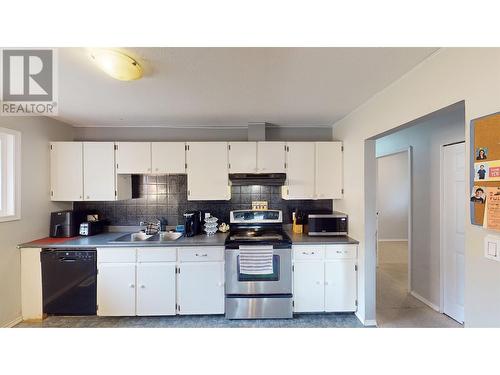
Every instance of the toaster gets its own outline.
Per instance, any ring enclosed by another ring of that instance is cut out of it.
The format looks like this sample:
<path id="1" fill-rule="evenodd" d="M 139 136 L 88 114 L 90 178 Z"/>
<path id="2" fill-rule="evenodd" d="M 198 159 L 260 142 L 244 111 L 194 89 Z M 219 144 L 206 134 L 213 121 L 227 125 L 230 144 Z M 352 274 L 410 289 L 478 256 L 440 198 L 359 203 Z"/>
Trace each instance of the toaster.
<path id="1" fill-rule="evenodd" d="M 104 230 L 104 221 L 102 220 L 99 220 L 95 221 L 90 221 L 82 222 L 80 225 L 79 230 L 79 234 L 82 236 L 92 236 L 103 232 Z"/>

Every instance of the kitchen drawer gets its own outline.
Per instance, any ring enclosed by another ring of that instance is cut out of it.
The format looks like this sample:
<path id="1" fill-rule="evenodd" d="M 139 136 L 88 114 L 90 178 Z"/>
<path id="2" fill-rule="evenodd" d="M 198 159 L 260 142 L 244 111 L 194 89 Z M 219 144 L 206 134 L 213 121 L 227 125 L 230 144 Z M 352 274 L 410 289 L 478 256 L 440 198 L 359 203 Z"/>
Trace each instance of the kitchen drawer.
<path id="1" fill-rule="evenodd" d="M 324 259 L 324 246 L 320 245 L 315 246 L 311 245 L 305 246 L 293 246 L 294 260 L 320 260 Z"/>
<path id="2" fill-rule="evenodd" d="M 326 245 L 326 259 L 353 259 L 357 257 L 357 245 Z"/>
<path id="3" fill-rule="evenodd" d="M 224 261 L 224 247 L 179 247 L 179 260 L 182 262 L 210 261 Z"/>
<path id="4" fill-rule="evenodd" d="M 177 257 L 176 254 L 177 249 L 174 247 L 146 247 L 142 248 L 137 248 L 137 262 L 141 263 L 148 262 L 175 262 Z"/>
<path id="5" fill-rule="evenodd" d="M 130 247 L 117 248 L 113 247 L 107 248 L 97 248 L 97 263 L 136 263 L 136 248 Z"/>

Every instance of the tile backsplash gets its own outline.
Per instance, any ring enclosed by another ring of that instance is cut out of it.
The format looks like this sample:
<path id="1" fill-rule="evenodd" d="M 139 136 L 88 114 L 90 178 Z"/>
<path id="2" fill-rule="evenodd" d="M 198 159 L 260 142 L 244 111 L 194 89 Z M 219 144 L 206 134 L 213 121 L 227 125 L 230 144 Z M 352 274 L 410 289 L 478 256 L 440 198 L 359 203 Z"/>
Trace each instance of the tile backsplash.
<path id="1" fill-rule="evenodd" d="M 134 187 L 139 197 L 134 199 L 118 201 L 94 202 L 74 202 L 74 210 L 85 209 L 96 210 L 100 216 L 108 220 L 111 225 L 138 225 L 142 221 L 150 221 L 164 216 L 168 221 L 168 225 L 184 224 L 183 213 L 192 210 L 203 210 L 219 218 L 220 222 L 229 222 L 229 211 L 239 209 L 250 209 L 253 201 L 268 201 L 268 209 L 278 209 L 283 211 L 285 223 L 291 223 L 291 213 L 296 207 L 305 210 L 332 210 L 332 200 L 282 200 L 281 195 L 281 187 L 275 186 L 232 186 L 231 201 L 187 201 L 187 175 L 161 175 L 157 176 L 143 175 L 134 177 L 136 182 Z"/>

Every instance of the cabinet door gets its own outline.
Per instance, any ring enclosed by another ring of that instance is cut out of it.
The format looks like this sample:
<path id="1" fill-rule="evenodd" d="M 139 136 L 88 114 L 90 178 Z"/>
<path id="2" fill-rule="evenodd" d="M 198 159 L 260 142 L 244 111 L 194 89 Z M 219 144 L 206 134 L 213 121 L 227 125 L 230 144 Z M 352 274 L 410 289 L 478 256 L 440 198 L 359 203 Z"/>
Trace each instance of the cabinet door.
<path id="1" fill-rule="evenodd" d="M 98 309 L 97 314 L 100 316 L 134 316 L 136 313 L 136 287 L 135 283 L 136 277 L 136 267 L 135 263 L 102 263 L 98 264 L 97 287 L 97 293 Z"/>
<path id="2" fill-rule="evenodd" d="M 155 173 L 178 174 L 185 174 L 185 142 L 152 142 L 151 147 L 152 172 Z"/>
<path id="3" fill-rule="evenodd" d="M 230 200 L 230 194 L 228 176 L 228 151 L 226 142 L 194 142 L 186 144 L 188 148 L 186 152 L 187 172 L 188 200 Z"/>
<path id="4" fill-rule="evenodd" d="M 51 200 L 56 201 L 79 201 L 83 199 L 83 150 L 82 142 L 52 142 L 50 145 L 50 169 L 51 191 Z"/>
<path id="5" fill-rule="evenodd" d="M 178 275 L 178 296 L 179 314 L 187 315 L 192 314 L 224 314 L 224 262 L 192 262 L 190 263 L 181 263 Z"/>
<path id="6" fill-rule="evenodd" d="M 84 199 L 93 201 L 104 200 L 115 200 L 115 151 L 113 142 L 83 142 L 83 151 Z"/>
<path id="7" fill-rule="evenodd" d="M 124 174 L 146 174 L 151 173 L 151 142 L 117 142 L 116 159 L 117 166 L 116 169 L 117 173 Z"/>
<path id="8" fill-rule="evenodd" d="M 349 260 L 343 260 L 327 261 L 325 264 L 325 310 L 329 312 L 333 312 L 356 311 L 357 287 L 356 262 L 353 258 Z"/>
<path id="9" fill-rule="evenodd" d="M 285 173 L 285 142 L 257 142 L 257 164 L 258 172 L 263 173 Z"/>
<path id="10" fill-rule="evenodd" d="M 175 263 L 165 263 L 159 262 L 157 263 L 141 263 L 137 264 L 137 286 L 136 315 L 175 315 L 176 293 L 176 284 Z"/>
<path id="11" fill-rule="evenodd" d="M 315 198 L 322 199 L 338 199 L 342 198 L 342 142 L 316 142 L 316 191 Z"/>
<path id="12" fill-rule="evenodd" d="M 314 183 L 315 173 L 315 146 L 314 142 L 287 142 L 287 182 L 283 189 L 283 199 L 310 199 L 314 198 L 315 187 Z"/>
<path id="13" fill-rule="evenodd" d="M 294 263 L 294 289 L 293 293 L 294 299 L 294 312 L 316 312 L 325 311 L 324 290 L 324 261 L 302 261 Z"/>
<path id="14" fill-rule="evenodd" d="M 257 142 L 229 142 L 229 173 L 257 173 Z"/>

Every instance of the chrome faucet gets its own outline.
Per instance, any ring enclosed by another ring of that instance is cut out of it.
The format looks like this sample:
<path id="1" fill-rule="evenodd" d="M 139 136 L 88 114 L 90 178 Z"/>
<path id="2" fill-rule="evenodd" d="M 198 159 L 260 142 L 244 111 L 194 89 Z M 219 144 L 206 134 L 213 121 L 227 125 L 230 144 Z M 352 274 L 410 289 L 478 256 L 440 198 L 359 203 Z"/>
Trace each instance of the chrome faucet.
<path id="1" fill-rule="evenodd" d="M 160 232 L 161 225 L 161 221 L 158 219 L 154 220 L 156 221 L 150 222 L 145 222 L 141 221 L 140 224 L 141 228 L 143 226 L 145 226 L 145 233 L 148 235 L 152 235 Z"/>

